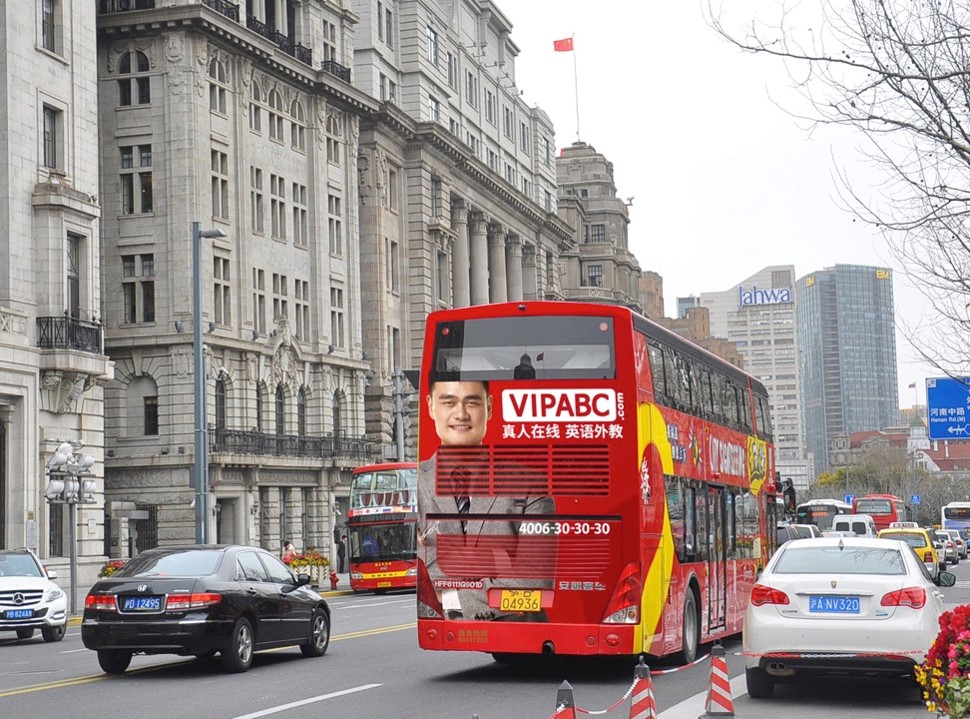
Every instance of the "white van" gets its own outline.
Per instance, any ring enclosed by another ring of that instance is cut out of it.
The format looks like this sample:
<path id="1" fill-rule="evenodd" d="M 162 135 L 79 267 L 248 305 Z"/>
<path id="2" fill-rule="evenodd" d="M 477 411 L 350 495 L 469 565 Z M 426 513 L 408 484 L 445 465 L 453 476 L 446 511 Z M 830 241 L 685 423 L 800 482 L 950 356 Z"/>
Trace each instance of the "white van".
<path id="1" fill-rule="evenodd" d="M 846 514 L 842 515 L 836 515 L 833 519 L 832 531 L 846 531 L 853 532 L 856 536 L 871 537 L 877 537 L 878 533 L 872 516 L 868 514 Z"/>

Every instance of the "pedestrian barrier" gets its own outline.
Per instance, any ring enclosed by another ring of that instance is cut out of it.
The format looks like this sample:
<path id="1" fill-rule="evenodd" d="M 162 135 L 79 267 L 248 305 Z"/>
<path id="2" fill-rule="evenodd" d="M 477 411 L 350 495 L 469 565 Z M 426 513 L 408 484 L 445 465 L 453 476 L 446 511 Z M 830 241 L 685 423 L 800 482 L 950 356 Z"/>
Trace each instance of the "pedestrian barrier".
<path id="1" fill-rule="evenodd" d="M 711 657 L 710 686 L 707 699 L 705 713 L 697 719 L 707 719 L 711 717 L 735 717 L 733 702 L 724 648 L 718 640 L 712 648 Z"/>
<path id="2" fill-rule="evenodd" d="M 649 668 L 644 662 L 642 655 L 634 671 L 635 678 L 633 687 L 629 719 L 656 719 L 657 715 L 651 675 Z"/>

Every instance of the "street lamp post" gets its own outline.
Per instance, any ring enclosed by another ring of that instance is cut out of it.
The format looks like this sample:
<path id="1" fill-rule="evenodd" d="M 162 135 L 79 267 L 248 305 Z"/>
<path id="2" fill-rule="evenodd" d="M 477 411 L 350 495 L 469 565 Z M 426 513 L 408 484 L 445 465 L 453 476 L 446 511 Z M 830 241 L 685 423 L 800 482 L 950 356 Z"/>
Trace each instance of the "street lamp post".
<path id="1" fill-rule="evenodd" d="M 193 333 L 194 365 L 194 414 L 195 418 L 194 467 L 193 479 L 195 498 L 195 542 L 204 545 L 208 540 L 208 454 L 206 424 L 206 389 L 204 371 L 204 356 L 202 336 L 202 287 L 201 264 L 201 238 L 227 237 L 226 233 L 220 229 L 202 229 L 200 222 L 192 222 Z"/>
<path id="2" fill-rule="evenodd" d="M 69 507 L 70 580 L 70 614 L 77 614 L 76 598 L 77 590 L 77 564 L 76 505 L 94 503 L 95 480 L 90 477 L 90 469 L 96 461 L 92 455 L 79 456 L 74 454 L 75 447 L 69 442 L 63 442 L 58 446 L 47 465 L 48 482 L 45 492 L 46 499 L 51 505 L 65 504 Z"/>

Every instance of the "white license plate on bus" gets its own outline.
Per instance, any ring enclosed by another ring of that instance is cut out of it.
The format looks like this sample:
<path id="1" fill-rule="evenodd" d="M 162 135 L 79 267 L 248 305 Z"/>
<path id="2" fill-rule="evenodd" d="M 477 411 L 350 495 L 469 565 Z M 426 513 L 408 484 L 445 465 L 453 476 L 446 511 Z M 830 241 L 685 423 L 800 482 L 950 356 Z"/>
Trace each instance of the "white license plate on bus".
<path id="1" fill-rule="evenodd" d="M 815 613 L 854 614 L 859 614 L 861 610 L 861 605 L 860 598 L 856 596 L 832 595 L 810 595 L 809 600 L 809 612 Z"/>
<path id="2" fill-rule="evenodd" d="M 518 590 L 505 589 L 501 590 L 500 605 L 501 611 L 522 612 L 537 612 L 541 611 L 541 602 L 542 594 L 541 590 Z"/>

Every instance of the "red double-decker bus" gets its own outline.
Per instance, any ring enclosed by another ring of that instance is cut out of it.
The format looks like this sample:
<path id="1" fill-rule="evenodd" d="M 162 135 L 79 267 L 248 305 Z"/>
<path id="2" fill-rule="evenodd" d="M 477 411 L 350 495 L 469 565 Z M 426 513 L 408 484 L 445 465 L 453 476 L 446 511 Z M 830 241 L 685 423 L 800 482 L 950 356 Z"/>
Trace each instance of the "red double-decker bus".
<path id="1" fill-rule="evenodd" d="M 358 467 L 354 470 L 351 482 L 347 522 L 350 586 L 353 591 L 373 591 L 381 593 L 391 589 L 414 589 L 416 581 L 416 465 L 412 463 L 388 463 Z"/>
<path id="2" fill-rule="evenodd" d="M 756 378 L 628 309 L 600 304 L 537 301 L 477 306 L 431 313 L 427 319 L 420 385 L 418 500 L 418 637 L 423 649 L 490 652 L 500 662 L 531 654 L 678 655 L 683 662 L 694 660 L 699 643 L 740 632 L 754 576 L 774 549 L 774 527 L 766 527 L 767 496 L 774 492 L 774 460 L 766 389 Z"/>

